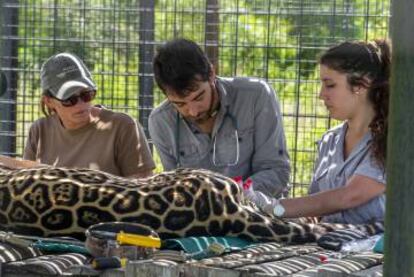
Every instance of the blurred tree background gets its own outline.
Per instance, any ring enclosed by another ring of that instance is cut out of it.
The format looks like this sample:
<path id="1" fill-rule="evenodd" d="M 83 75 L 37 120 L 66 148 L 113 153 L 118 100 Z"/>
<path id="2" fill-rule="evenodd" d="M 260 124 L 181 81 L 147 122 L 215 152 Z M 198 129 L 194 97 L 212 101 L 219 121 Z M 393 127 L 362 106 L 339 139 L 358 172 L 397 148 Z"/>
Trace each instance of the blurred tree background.
<path id="1" fill-rule="evenodd" d="M 329 128 L 336 123 L 331 121 L 318 97 L 319 88 L 317 58 L 319 53 L 333 44 L 346 40 L 364 40 L 387 37 L 390 12 L 390 0 L 149 0 L 2 0 L 0 5 L 1 63 L 2 88 L 7 81 L 7 86 L 0 94 L 0 155 L 21 156 L 30 124 L 42 115 L 39 110 L 40 85 L 39 76 L 40 66 L 46 58 L 58 52 L 67 51 L 75 53 L 81 57 L 91 70 L 98 87 L 98 95 L 95 101 L 112 109 L 130 114 L 146 128 L 148 116 L 152 108 L 165 98 L 154 85 L 151 67 L 152 57 L 157 46 L 172 38 L 183 37 L 194 40 L 205 49 L 220 76 L 250 76 L 264 78 L 274 87 L 281 104 L 292 167 L 293 195 L 303 194 L 311 179 L 317 139 Z M 163 170 L 159 163 L 158 171 Z"/>

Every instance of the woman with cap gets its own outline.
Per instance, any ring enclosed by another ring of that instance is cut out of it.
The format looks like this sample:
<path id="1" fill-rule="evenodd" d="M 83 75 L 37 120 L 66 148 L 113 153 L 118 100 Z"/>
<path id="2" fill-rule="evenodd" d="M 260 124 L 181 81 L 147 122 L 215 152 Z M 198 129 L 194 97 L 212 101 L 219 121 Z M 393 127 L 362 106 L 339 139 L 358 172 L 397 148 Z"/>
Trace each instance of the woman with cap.
<path id="1" fill-rule="evenodd" d="M 115 112 L 90 104 L 96 94 L 97 88 L 88 69 L 76 55 L 68 53 L 61 53 L 50 57 L 41 67 L 41 85 L 43 92 L 41 100 L 41 107 L 45 117 L 37 120 L 31 126 L 24 152 L 24 158 L 53 166 L 96 169 L 119 176 L 137 178 L 150 176 L 155 167 L 143 129 L 127 114 Z"/>

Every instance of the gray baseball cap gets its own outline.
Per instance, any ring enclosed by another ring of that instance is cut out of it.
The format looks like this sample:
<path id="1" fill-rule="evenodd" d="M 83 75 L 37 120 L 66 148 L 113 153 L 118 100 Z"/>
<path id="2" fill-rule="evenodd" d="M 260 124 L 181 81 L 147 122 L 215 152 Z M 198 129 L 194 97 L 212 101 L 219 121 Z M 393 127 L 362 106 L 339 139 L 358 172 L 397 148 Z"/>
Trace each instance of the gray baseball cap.
<path id="1" fill-rule="evenodd" d="M 66 100 L 76 93 L 81 89 L 88 88 L 92 89 L 96 91 L 97 88 L 88 69 L 80 59 L 76 55 L 69 53 L 60 53 L 49 58 L 41 67 L 41 86 L 43 91 L 47 90 L 56 98 L 60 100 Z"/>

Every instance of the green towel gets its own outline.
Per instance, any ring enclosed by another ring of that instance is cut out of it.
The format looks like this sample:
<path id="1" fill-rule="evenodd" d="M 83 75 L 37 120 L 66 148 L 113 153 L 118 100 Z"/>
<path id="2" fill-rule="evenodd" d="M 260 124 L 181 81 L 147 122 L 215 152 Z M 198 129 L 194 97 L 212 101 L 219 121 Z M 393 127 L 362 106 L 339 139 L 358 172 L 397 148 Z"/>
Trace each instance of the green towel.
<path id="1" fill-rule="evenodd" d="M 376 243 L 373 250 L 375 251 L 373 252 L 380 253 L 384 253 L 384 234 L 382 234 L 380 238 Z"/>
<path id="2" fill-rule="evenodd" d="M 64 243 L 56 243 L 50 242 L 38 241 L 34 243 L 33 242 L 32 246 L 46 254 L 70 253 L 77 253 L 81 254 L 90 255 L 89 251 L 84 247 L 77 245 L 70 244 Z"/>
<path id="3" fill-rule="evenodd" d="M 189 254 L 192 258 L 196 259 L 200 259 L 213 256 L 219 255 L 223 253 L 227 253 L 243 249 L 254 244 L 255 243 L 245 239 L 231 237 L 190 237 L 186 238 L 172 239 L 163 240 L 162 245 L 162 249 L 175 250 L 182 250 Z M 222 247 L 222 251 L 217 252 L 217 244 L 220 244 Z"/>

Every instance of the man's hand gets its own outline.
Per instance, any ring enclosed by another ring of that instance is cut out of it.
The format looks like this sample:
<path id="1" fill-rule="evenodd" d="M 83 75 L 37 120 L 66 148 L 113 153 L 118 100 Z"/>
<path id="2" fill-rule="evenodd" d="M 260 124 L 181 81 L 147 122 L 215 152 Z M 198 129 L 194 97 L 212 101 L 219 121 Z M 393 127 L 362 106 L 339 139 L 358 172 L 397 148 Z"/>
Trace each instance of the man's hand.
<path id="1" fill-rule="evenodd" d="M 251 202 L 255 202 L 255 198 L 256 196 L 253 190 L 253 188 L 252 184 L 253 184 L 252 180 L 249 178 L 244 183 L 241 176 L 237 176 L 232 179 L 242 188 L 242 189 L 244 196 L 247 199 Z"/>

